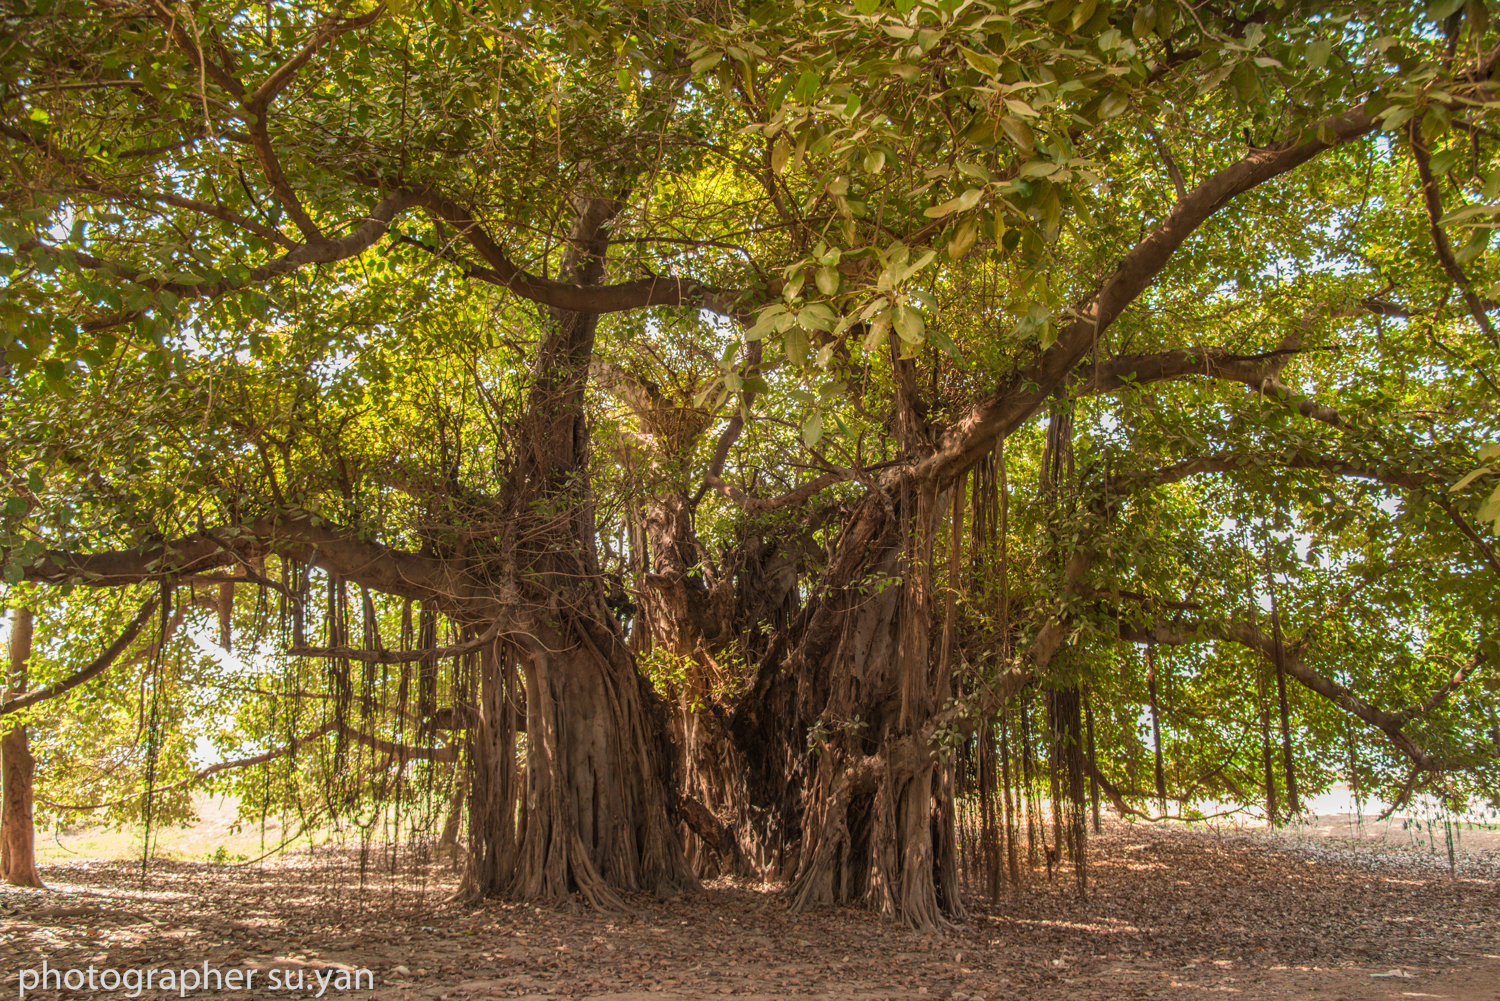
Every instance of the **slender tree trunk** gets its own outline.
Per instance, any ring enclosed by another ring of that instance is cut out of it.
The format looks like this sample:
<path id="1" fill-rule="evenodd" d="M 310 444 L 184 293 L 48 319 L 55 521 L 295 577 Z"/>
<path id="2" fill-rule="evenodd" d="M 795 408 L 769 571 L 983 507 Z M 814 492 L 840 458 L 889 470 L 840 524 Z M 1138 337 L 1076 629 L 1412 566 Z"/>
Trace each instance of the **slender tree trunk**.
<path id="1" fill-rule="evenodd" d="M 525 729 L 525 695 L 509 650 L 496 644 L 481 648 L 477 689 L 477 716 L 468 728 L 467 769 L 469 820 L 469 848 L 465 884 L 471 896 L 499 892 L 507 886 L 515 865 L 517 811 L 521 777 L 517 759 L 517 734 Z"/>
<path id="2" fill-rule="evenodd" d="M 453 789 L 450 797 L 449 808 L 439 838 L 436 849 L 439 856 L 446 856 L 456 867 L 460 856 L 458 838 L 461 825 L 464 806 L 464 788 L 467 778 L 461 769 L 456 769 L 453 778 Z"/>
<path id="3" fill-rule="evenodd" d="M 1295 761 L 1290 732 L 1284 649 L 1274 581 L 1268 573 L 1268 585 L 1272 603 L 1271 617 L 1275 654 L 1280 732 L 1287 798 L 1287 807 L 1289 815 L 1294 817 L 1301 813 L 1295 770 Z"/>
<path id="4" fill-rule="evenodd" d="M 1084 780 L 1085 766 L 1083 700 L 1081 686 L 1074 685 L 1053 693 L 1053 703 L 1056 722 L 1057 750 L 1061 767 L 1062 798 L 1065 803 L 1066 844 L 1073 863 L 1076 883 L 1080 899 L 1087 895 L 1087 822 Z"/>
<path id="5" fill-rule="evenodd" d="M 9 885 L 39 888 L 43 886 L 35 866 L 33 816 L 35 760 L 30 751 L 27 729 L 16 723 L 4 729 L 0 741 L 0 849 L 0 872 Z M 25 692 L 28 676 L 28 665 L 32 642 L 32 615 L 29 609 L 19 608 L 13 611 L 9 639 L 9 687 L 11 696 Z M 0 717 L 0 727 L 7 721 Z"/>
<path id="6" fill-rule="evenodd" d="M 1064 807 L 1060 793 L 1059 767 L 1063 746 L 1063 730 L 1058 708 L 1058 692 L 1049 690 L 1045 695 L 1045 701 L 1049 740 L 1048 744 L 1049 794 L 1052 817 L 1052 845 L 1048 853 L 1049 862 L 1055 857 L 1057 864 L 1061 862 L 1063 845 Z M 1051 874 L 1051 867 L 1049 863 L 1049 878 Z"/>
<path id="7" fill-rule="evenodd" d="M 1021 742 L 1021 766 L 1022 796 L 1026 808 L 1028 864 L 1034 866 L 1036 862 L 1036 846 L 1038 831 L 1038 825 L 1035 806 L 1035 786 L 1033 744 L 1031 739 L 1029 713 L 1029 699 L 1021 702 L 1019 718 Z"/>
<path id="8" fill-rule="evenodd" d="M 1265 689 L 1264 674 L 1257 663 L 1257 669 L 1261 676 L 1260 686 L 1262 751 L 1266 801 L 1266 811 L 1268 822 L 1273 827 L 1279 823 L 1279 816 L 1275 778 L 1269 714 Z"/>
<path id="9" fill-rule="evenodd" d="M 1001 764 L 1002 802 L 1005 814 L 1005 827 L 1007 860 L 1011 884 L 1019 888 L 1020 880 L 1015 809 L 1012 805 L 1012 771 L 1010 762 L 1009 732 L 1010 728 L 1009 709 L 1001 714 L 1001 732 L 1000 755 Z"/>
<path id="10" fill-rule="evenodd" d="M 1097 762 L 1094 723 L 1091 694 L 1085 696 L 1084 706 L 1087 737 L 1087 756 L 1093 831 L 1097 834 L 1101 833 L 1100 804 L 1100 792 L 1097 779 Z"/>
<path id="11" fill-rule="evenodd" d="M 1155 657 L 1152 644 L 1148 643 L 1146 648 L 1147 668 L 1147 684 L 1152 726 L 1155 789 L 1159 806 L 1159 815 L 1164 817 L 1167 813 L 1165 780 L 1160 728 L 1160 720 Z"/>

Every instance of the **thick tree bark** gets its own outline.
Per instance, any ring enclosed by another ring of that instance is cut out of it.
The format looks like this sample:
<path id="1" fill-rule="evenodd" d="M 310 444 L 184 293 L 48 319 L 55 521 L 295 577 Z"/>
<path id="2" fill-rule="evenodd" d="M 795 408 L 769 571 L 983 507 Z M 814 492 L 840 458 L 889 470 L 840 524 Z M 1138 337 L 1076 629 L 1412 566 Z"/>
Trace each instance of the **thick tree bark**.
<path id="1" fill-rule="evenodd" d="M 827 595 L 812 617 L 791 663 L 801 715 L 787 743 L 795 747 L 798 736 L 810 760 L 803 803 L 802 844 L 791 888 L 795 910 L 857 901 L 915 927 L 932 928 L 964 914 L 959 896 L 950 761 L 932 745 L 929 724 L 951 690 L 944 664 L 931 656 L 930 561 L 940 499 L 931 490 L 905 492 L 891 503 L 892 511 L 871 497 L 856 510 L 839 549 L 846 557 L 829 568 Z"/>
<path id="2" fill-rule="evenodd" d="M 27 731 L 23 725 L 12 725 L 5 728 L 0 739 L 0 873 L 8 884 L 29 887 L 43 887 L 35 866 L 33 811 L 35 760 L 30 752 Z M 28 664 L 32 641 L 32 616 L 29 609 L 18 608 L 13 613 L 9 637 L 9 687 L 13 693 L 20 694 L 26 690 Z"/>
<path id="3" fill-rule="evenodd" d="M 481 675 L 481 721 L 474 744 L 470 894 L 559 899 L 578 893 L 598 907 L 624 908 L 621 892 L 648 891 L 663 895 L 694 885 L 671 819 L 670 748 L 662 702 L 639 674 L 618 624 L 607 608 L 596 551 L 594 512 L 587 482 L 588 432 L 582 406 L 598 315 L 553 310 L 536 360 L 507 495 L 507 521 L 512 527 L 501 556 L 503 585 L 515 593 L 512 628 L 503 632 L 499 655 L 486 655 Z M 581 286 L 596 285 L 603 275 L 608 226 L 623 204 L 613 197 L 575 197 L 575 220 L 560 274 Z M 511 781 L 516 697 L 524 692 L 525 779 Z M 519 688 L 508 675 L 508 659 L 519 667 Z"/>
<path id="4" fill-rule="evenodd" d="M 796 556 L 756 536 L 747 537 L 715 566 L 696 536 L 691 502 L 684 492 L 666 491 L 648 501 L 642 528 L 649 564 L 640 594 L 642 620 L 648 627 L 651 646 L 679 659 L 684 670 L 669 696 L 672 734 L 676 745 L 678 789 L 690 862 L 701 877 L 728 871 L 738 875 L 778 875 L 781 868 L 775 813 L 757 804 L 765 800 L 752 794 L 746 780 L 745 754 L 729 729 L 724 693 L 738 681 L 727 674 L 720 661 L 727 655 L 752 655 L 755 628 L 769 620 L 787 621 L 796 604 Z"/>

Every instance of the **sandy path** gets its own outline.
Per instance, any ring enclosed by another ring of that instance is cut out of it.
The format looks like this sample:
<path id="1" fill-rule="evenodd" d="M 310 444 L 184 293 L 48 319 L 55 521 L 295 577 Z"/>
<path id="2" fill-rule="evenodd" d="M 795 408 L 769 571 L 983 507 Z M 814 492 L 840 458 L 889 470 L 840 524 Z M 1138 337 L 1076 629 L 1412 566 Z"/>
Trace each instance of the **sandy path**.
<path id="1" fill-rule="evenodd" d="M 473 910 L 445 902 L 454 885 L 451 871 L 404 855 L 394 864 L 378 851 L 326 850 L 253 867 L 163 861 L 143 890 L 138 870 L 119 862 L 52 864 L 43 871 L 53 888 L 44 893 L 0 889 L 0 992 L 17 997 L 17 971 L 46 959 L 54 966 L 251 966 L 263 972 L 256 989 L 233 997 L 312 998 L 314 990 L 266 992 L 264 972 L 341 965 L 374 971 L 374 991 L 326 992 L 325 997 L 393 1001 L 484 1001 L 491 998 L 693 999 L 729 995 L 752 999 L 938 999 L 968 1001 L 1198 997 L 1209 993 L 1259 999 L 1350 999 L 1447 998 L 1500 1001 L 1500 852 L 1464 851 L 1450 876 L 1447 857 L 1314 836 L 1116 826 L 1092 841 L 1090 896 L 1080 903 L 1070 874 L 1049 884 L 1041 870 L 995 905 L 972 899 L 968 921 L 942 934 L 918 934 L 858 909 L 790 917 L 774 887 L 720 881 L 673 901 L 637 901 L 634 915 L 613 916 L 495 903 Z"/>

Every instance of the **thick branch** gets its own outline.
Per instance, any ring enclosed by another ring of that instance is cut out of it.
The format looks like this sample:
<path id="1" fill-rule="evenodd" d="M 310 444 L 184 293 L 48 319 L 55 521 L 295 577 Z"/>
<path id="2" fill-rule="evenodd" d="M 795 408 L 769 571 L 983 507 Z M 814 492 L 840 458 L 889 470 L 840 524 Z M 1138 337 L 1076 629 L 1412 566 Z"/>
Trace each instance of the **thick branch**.
<path id="1" fill-rule="evenodd" d="M 853 480 L 857 478 L 851 471 L 825 473 L 791 490 L 772 498 L 755 497 L 713 475 L 705 476 L 705 483 L 748 512 L 755 513 L 771 511 L 801 503 L 822 490 L 837 483 Z"/>
<path id="2" fill-rule="evenodd" d="M 1075 373 L 1070 391 L 1076 395 L 1111 392 L 1133 385 L 1141 385 L 1194 375 L 1240 382 L 1255 392 L 1292 407 L 1302 415 L 1340 428 L 1345 423 L 1336 410 L 1297 395 L 1279 379 L 1279 372 L 1286 359 L 1301 350 L 1292 346 L 1256 355 L 1238 355 L 1220 347 L 1198 346 L 1153 354 L 1121 356 L 1101 364 L 1092 370 Z"/>
<path id="3" fill-rule="evenodd" d="M 137 614 L 122 633 L 91 663 L 67 678 L 46 687 L 18 696 L 0 704 L 0 717 L 38 703 L 51 699 L 87 682 L 107 670 L 136 637 L 143 626 L 149 621 L 159 604 L 159 598 L 152 598 L 143 604 Z"/>
<path id="4" fill-rule="evenodd" d="M 691 280 L 656 276 L 612 285 L 584 285 L 557 281 L 533 275 L 518 267 L 467 210 L 435 191 L 429 190 L 420 194 L 420 204 L 455 228 L 488 265 L 473 272 L 473 276 L 505 288 L 524 298 L 552 308 L 573 312 L 605 314 L 653 306 L 693 305 L 723 313 L 727 310 L 727 292 Z"/>
<path id="5" fill-rule="evenodd" d="M 184 537 L 123 550 L 86 553 L 51 550 L 25 568 L 25 580 L 51 584 L 75 583 L 93 587 L 114 586 L 160 580 L 173 580 L 240 563 L 247 555 L 280 554 L 330 569 L 349 579 L 386 593 L 413 598 L 459 598 L 458 565 L 443 559 L 399 550 L 361 539 L 358 532 L 302 513 L 275 519 L 263 519 L 252 524 L 207 530 Z M 10 551 L 0 550 L 0 558 L 11 559 Z"/>
<path id="6" fill-rule="evenodd" d="M 1445 232 L 1440 224 L 1443 213 L 1440 188 L 1431 170 L 1429 153 L 1421 137 L 1419 129 L 1414 122 L 1410 133 L 1413 156 L 1422 186 L 1424 203 L 1427 211 L 1434 249 L 1445 274 L 1459 287 L 1472 316 L 1493 344 L 1500 348 L 1500 341 L 1478 296 L 1473 292 L 1468 278 L 1457 261 Z"/>
<path id="7" fill-rule="evenodd" d="M 1212 216 L 1235 197 L 1296 168 L 1330 148 L 1366 135 L 1377 127 L 1376 120 L 1361 110 L 1327 118 L 1303 133 L 1329 137 L 1300 142 L 1301 135 L 1272 147 L 1253 149 L 1239 161 L 1207 178 L 1177 203 L 1167 218 L 1126 255 L 1095 293 L 1079 301 L 1055 342 L 1037 361 L 1016 374 L 1004 389 L 974 406 L 967 415 L 944 434 L 934 454 L 922 460 L 915 471 L 918 477 L 958 475 L 988 454 L 996 438 L 1009 432 L 1029 418 L 1067 377 L 1072 368 L 1130 303 L 1142 293 L 1165 267 L 1177 249 Z"/>

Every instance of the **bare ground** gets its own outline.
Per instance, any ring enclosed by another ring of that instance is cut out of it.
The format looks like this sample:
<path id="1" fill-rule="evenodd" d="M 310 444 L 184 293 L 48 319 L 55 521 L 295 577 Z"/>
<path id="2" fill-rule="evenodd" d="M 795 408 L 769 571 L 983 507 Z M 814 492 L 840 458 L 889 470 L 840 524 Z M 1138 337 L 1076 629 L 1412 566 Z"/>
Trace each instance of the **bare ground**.
<path id="1" fill-rule="evenodd" d="M 972 1001 L 1004 999 L 1183 998 L 1222 993 L 1248 999 L 1451 999 L 1500 1001 L 1500 853 L 1467 836 L 1451 873 L 1447 857 L 1306 831 L 1289 835 L 1115 825 L 1091 842 L 1089 899 L 1079 902 L 1070 872 L 1048 883 L 1044 870 L 1029 871 L 1027 885 L 992 904 L 973 897 L 968 921 L 941 934 L 919 934 L 857 909 L 790 917 L 775 887 L 723 880 L 675 900 L 634 900 L 635 914 L 618 916 L 497 902 L 471 909 L 448 902 L 455 883 L 448 867 L 406 854 L 394 861 L 378 851 L 326 848 L 252 866 L 160 860 L 143 888 L 138 863 L 72 860 L 45 865 L 46 892 L 0 888 L 0 996 L 17 997 L 17 971 L 47 962 L 55 968 L 254 967 L 262 971 L 252 996 L 313 998 L 317 987 L 271 994 L 263 988 L 269 969 L 345 966 L 374 970 L 378 1001 L 469 1001 L 505 997 L 654 1001 L 732 994 L 751 999 L 946 999 Z"/>

